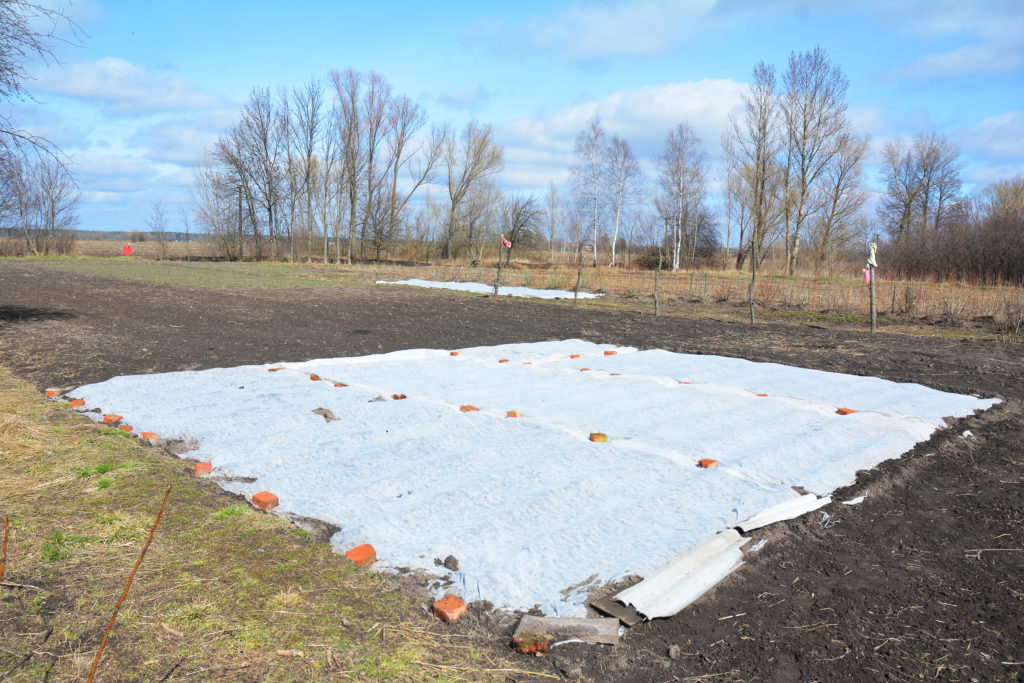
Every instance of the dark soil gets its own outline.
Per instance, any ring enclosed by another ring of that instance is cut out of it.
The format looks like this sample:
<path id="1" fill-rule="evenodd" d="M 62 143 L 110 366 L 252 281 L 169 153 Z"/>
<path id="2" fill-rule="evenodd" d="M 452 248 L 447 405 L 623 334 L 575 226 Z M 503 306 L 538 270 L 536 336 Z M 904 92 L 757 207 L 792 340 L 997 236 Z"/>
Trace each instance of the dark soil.
<path id="1" fill-rule="evenodd" d="M 365 286 L 249 292 L 220 292 L 81 275 L 31 262 L 0 262 L 0 363 L 42 388 L 100 381 L 118 375 L 366 354 L 418 347 L 445 348 L 571 338 L 690 353 L 715 354 L 920 383 L 942 390 L 1001 397 L 1005 402 L 982 415 L 958 421 L 906 455 L 860 475 L 856 484 L 833 495 L 836 502 L 868 493 L 861 505 L 830 504 L 826 524 L 820 512 L 754 532 L 769 543 L 716 589 L 677 616 L 633 627 L 616 647 L 566 644 L 542 658 L 522 657 L 522 666 L 574 678 L 621 681 L 724 680 L 1019 680 L 1024 677 L 1024 368 L 1021 345 L 858 331 L 786 324 L 749 324 L 675 315 L 658 317 L 603 305 L 572 309 L 571 304 L 488 298 L 403 287 Z M 477 611 L 454 627 L 483 633 L 495 644 L 504 644 L 511 635 L 510 620 Z"/>

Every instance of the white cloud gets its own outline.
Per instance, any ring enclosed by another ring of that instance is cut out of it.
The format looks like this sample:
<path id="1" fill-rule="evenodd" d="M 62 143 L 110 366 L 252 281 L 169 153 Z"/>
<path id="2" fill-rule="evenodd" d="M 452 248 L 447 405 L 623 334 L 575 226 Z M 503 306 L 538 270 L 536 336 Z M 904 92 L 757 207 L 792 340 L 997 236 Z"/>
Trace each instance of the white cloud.
<path id="1" fill-rule="evenodd" d="M 94 62 L 51 66 L 38 73 L 33 86 L 35 90 L 102 103 L 114 114 L 127 115 L 210 107 L 218 102 L 214 97 L 198 91 L 184 78 L 163 74 L 152 74 L 120 58 L 107 57 Z"/>
<path id="2" fill-rule="evenodd" d="M 741 106 L 741 94 L 747 85 L 733 80 L 707 80 L 673 83 L 614 93 L 598 101 L 578 104 L 544 116 L 518 119 L 507 124 L 497 131 L 497 138 L 506 148 L 506 169 L 502 176 L 502 183 L 520 188 L 545 188 L 549 180 L 563 181 L 572 162 L 574 139 L 595 115 L 599 116 L 603 128 L 609 136 L 616 135 L 628 141 L 639 159 L 646 162 L 659 153 L 670 130 L 686 120 L 701 139 L 710 162 L 718 158 L 720 139 L 728 124 L 728 116 Z"/>
<path id="3" fill-rule="evenodd" d="M 1024 110 L 1014 110 L 984 119 L 977 124 L 957 134 L 954 138 L 966 153 L 979 153 L 987 157 L 994 159 L 1019 161 L 1024 158 Z"/>
<path id="4" fill-rule="evenodd" d="M 478 82 L 469 82 L 452 89 L 444 93 L 439 97 L 439 101 L 450 108 L 457 109 L 477 110 L 487 103 L 492 95 Z"/>
<path id="5" fill-rule="evenodd" d="M 186 165 L 190 165 L 202 156 L 204 149 L 211 149 L 218 135 L 222 134 L 238 117 L 237 110 L 214 110 L 205 112 L 198 116 L 185 116 L 168 118 L 140 128 L 127 140 L 130 146 L 143 149 L 145 158 L 154 161 Z"/>
<path id="6" fill-rule="evenodd" d="M 698 28 L 700 20 L 715 6 L 715 0 L 694 0 L 682 3 L 668 2 L 578 3 L 534 21 L 528 26 L 534 47 L 555 52 L 571 59 L 590 60 L 619 55 L 635 56 L 657 54 L 682 42 Z"/>
<path id="7" fill-rule="evenodd" d="M 925 9 L 918 5 L 903 5 L 881 6 L 877 10 L 886 21 L 911 33 L 927 39 L 946 39 L 950 37 L 962 37 L 967 43 L 953 49 L 925 55 L 892 71 L 893 76 L 917 78 L 952 76 L 976 73 L 997 74 L 1018 73 L 1024 69 L 1024 41 L 1020 40 L 1024 32 L 1024 4 L 1016 0 L 995 0 L 968 2 L 956 0 L 943 0 L 929 3 Z"/>

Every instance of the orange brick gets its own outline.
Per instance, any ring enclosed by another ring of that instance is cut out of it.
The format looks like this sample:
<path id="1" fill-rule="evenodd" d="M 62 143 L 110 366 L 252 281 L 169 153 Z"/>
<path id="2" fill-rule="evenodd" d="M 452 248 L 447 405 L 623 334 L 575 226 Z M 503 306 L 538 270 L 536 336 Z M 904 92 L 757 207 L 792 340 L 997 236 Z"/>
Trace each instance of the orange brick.
<path id="1" fill-rule="evenodd" d="M 467 611 L 467 607 L 462 599 L 452 594 L 448 594 L 433 603 L 433 612 L 442 622 L 449 623 L 455 621 Z"/>
<path id="2" fill-rule="evenodd" d="M 522 417 L 521 411 L 517 410 L 508 410 L 506 416 L 508 418 L 518 418 Z"/>
<path id="3" fill-rule="evenodd" d="M 702 459 L 698 461 L 698 467 L 707 469 L 714 468 L 718 468 L 718 462 L 713 459 Z"/>
<path id="4" fill-rule="evenodd" d="M 119 425 L 118 428 L 120 430 L 127 433 L 132 431 L 133 427 L 130 425 Z"/>
<path id="5" fill-rule="evenodd" d="M 766 397 L 769 395 L 765 393 L 759 393 L 755 395 L 758 397 Z"/>
<path id="6" fill-rule="evenodd" d="M 590 371 L 591 369 L 587 367 L 585 367 L 580 369 L 581 372 Z"/>
<path id="7" fill-rule="evenodd" d="M 258 507 L 268 511 L 273 509 L 278 506 L 279 500 L 277 496 L 267 491 L 262 491 L 252 496 L 252 503 Z"/>
<path id="8" fill-rule="evenodd" d="M 619 376 L 622 374 L 620 373 L 610 373 L 611 376 Z"/>
<path id="9" fill-rule="evenodd" d="M 532 361 L 525 361 L 522 363 L 527 365 L 532 364 Z"/>
<path id="10" fill-rule="evenodd" d="M 460 405 L 460 411 L 464 413 L 478 411 L 478 408 L 472 405 Z"/>
<path id="11" fill-rule="evenodd" d="M 212 473 L 212 463 L 208 461 L 204 461 L 195 463 L 194 468 L 194 475 L 199 476 L 208 475 Z"/>
<path id="12" fill-rule="evenodd" d="M 841 415 L 847 415 L 855 413 L 856 411 L 852 409 L 845 408 L 841 408 L 836 411 L 836 414 Z"/>
<path id="13" fill-rule="evenodd" d="M 319 381 L 322 379 L 319 375 L 315 374 L 311 374 L 310 376 L 310 380 L 315 381 Z"/>
<path id="14" fill-rule="evenodd" d="M 551 635 L 526 632 L 520 632 L 513 635 L 513 647 L 517 652 L 527 654 L 534 654 L 538 656 L 547 651 L 553 639 Z"/>
<path id="15" fill-rule="evenodd" d="M 118 422 L 122 419 L 122 416 L 115 414 L 109 414 L 103 416 L 103 422 L 107 424 L 113 424 Z"/>
<path id="16" fill-rule="evenodd" d="M 284 368 L 277 367 L 275 368 L 270 368 L 269 367 L 268 372 L 276 372 L 281 370 Z"/>
<path id="17" fill-rule="evenodd" d="M 81 399 L 74 399 L 69 402 L 70 407 L 80 407 L 85 405 L 87 403 L 83 400 Z"/>
<path id="18" fill-rule="evenodd" d="M 508 363 L 510 359 L 504 358 L 503 359 L 499 359 L 498 363 Z"/>
<path id="19" fill-rule="evenodd" d="M 581 354 L 575 353 L 577 354 L 570 354 L 570 359 L 576 359 L 581 358 Z"/>
<path id="20" fill-rule="evenodd" d="M 459 355 L 459 352 L 457 351 L 450 351 L 449 355 L 453 357 Z"/>
<path id="21" fill-rule="evenodd" d="M 609 356 L 616 355 L 618 351 L 612 350 L 605 350 L 604 353 L 605 356 Z"/>
<path id="22" fill-rule="evenodd" d="M 347 386 L 346 384 L 339 382 L 335 382 L 334 385 L 334 387 L 343 387 Z"/>
<path id="23" fill-rule="evenodd" d="M 150 432 L 144 432 L 139 433 L 140 438 L 148 440 L 154 442 L 159 441 L 160 437 L 156 433 Z"/>
<path id="24" fill-rule="evenodd" d="M 591 433 L 588 438 L 593 442 L 607 442 L 608 438 L 606 434 L 602 433 Z"/>
<path id="25" fill-rule="evenodd" d="M 404 394 L 393 394 L 392 397 L 393 400 L 402 400 L 407 398 L 408 397 Z"/>
<path id="26" fill-rule="evenodd" d="M 689 381 L 680 381 L 680 384 L 689 385 L 690 385 L 693 383 Z"/>
<path id="27" fill-rule="evenodd" d="M 56 388 L 47 388 L 45 391 L 47 397 L 51 397 L 51 398 L 59 396 L 62 393 L 60 389 Z"/>
<path id="28" fill-rule="evenodd" d="M 375 563 L 377 558 L 375 550 L 371 544 L 363 544 L 346 551 L 346 556 L 356 564 L 360 566 L 370 566 Z"/>

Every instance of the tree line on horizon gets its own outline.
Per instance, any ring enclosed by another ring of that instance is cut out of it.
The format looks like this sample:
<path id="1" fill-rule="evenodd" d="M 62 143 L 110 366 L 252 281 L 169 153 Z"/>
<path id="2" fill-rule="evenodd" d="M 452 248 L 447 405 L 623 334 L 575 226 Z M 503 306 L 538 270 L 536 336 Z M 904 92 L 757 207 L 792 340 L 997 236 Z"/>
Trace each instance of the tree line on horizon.
<path id="1" fill-rule="evenodd" d="M 686 120 L 668 130 L 662 151 L 650 160 L 651 179 L 628 141 L 592 118 L 576 138 L 568 184 L 550 183 L 545 196 L 501 190 L 497 182 L 505 156 L 489 124 L 471 121 L 460 128 L 430 122 L 422 106 L 394 90 L 381 75 L 346 69 L 290 89 L 255 88 L 234 122 L 194 166 L 191 203 L 180 215 L 185 227 L 213 235 L 219 254 L 228 259 L 314 259 L 335 263 L 406 257 L 480 262 L 502 249 L 507 264 L 514 249 L 589 265 L 750 269 L 752 275 L 770 259 L 777 272 L 828 274 L 863 257 L 868 240 L 880 241 L 879 257 L 893 276 L 961 277 L 1020 283 L 1024 277 L 1024 179 L 1019 175 L 994 182 L 970 197 L 963 192 L 959 149 L 945 136 L 930 131 L 885 143 L 879 180 L 884 187 L 874 209 L 869 208 L 864 169 L 870 140 L 856 133 L 847 114 L 848 78 L 821 47 L 791 54 L 782 70 L 760 61 L 720 143 L 722 176 L 712 204 L 706 146 Z M 81 194 L 58 148 L 22 130 L 6 115 L 0 117 L 0 227 L 8 236 L 5 250 L 44 254 L 73 250 Z M 76 28 L 61 11 L 25 0 L 0 4 L 4 49 L 0 53 L 0 98 L 26 99 L 24 60 L 29 56 L 48 58 L 59 27 Z M 168 230 L 164 203 L 154 202 L 144 223 L 157 238 Z"/>

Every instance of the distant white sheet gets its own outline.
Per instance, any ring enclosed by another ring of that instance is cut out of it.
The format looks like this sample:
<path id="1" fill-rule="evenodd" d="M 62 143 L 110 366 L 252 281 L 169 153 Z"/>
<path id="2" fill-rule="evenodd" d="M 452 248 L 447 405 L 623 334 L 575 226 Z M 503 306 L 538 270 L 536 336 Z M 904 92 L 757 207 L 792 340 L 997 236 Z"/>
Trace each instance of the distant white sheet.
<path id="1" fill-rule="evenodd" d="M 432 281 L 417 279 L 408 279 L 399 281 L 377 281 L 377 284 L 409 285 L 414 286 L 472 292 L 482 294 L 493 294 L 493 286 L 474 282 L 454 282 Z M 557 299 L 568 299 L 574 296 L 573 291 L 550 289 L 539 289 L 524 287 L 515 287 L 501 286 L 498 295 L 528 298 Z M 577 296 L 581 299 L 592 299 L 603 295 L 580 291 Z"/>
<path id="2" fill-rule="evenodd" d="M 944 424 L 943 416 L 964 416 L 997 402 L 936 391 L 922 386 L 720 357 L 621 348 L 572 340 L 461 349 L 455 357 L 446 350 L 418 349 L 378 355 L 278 364 L 279 373 L 260 366 L 122 377 L 76 389 L 71 395 L 87 400 L 86 408 L 118 413 L 138 431 L 198 439 L 199 449 L 186 455 L 212 462 L 215 473 L 257 479 L 252 483 L 232 482 L 225 487 L 248 496 L 265 489 L 280 496 L 279 511 L 319 518 L 342 527 L 331 541 L 339 552 L 366 542 L 376 547 L 379 568 L 410 567 L 452 578 L 452 590 L 468 600 L 486 599 L 503 608 L 527 609 L 538 605 L 548 615 L 582 616 L 587 589 L 633 574 L 646 575 L 697 543 L 771 506 L 797 497 L 794 484 L 821 495 L 853 482 L 857 471 L 901 455 Z M 436 566 L 434 559 L 456 556 L 457 573 Z M 328 422 L 312 410 L 329 408 L 340 420 Z M 702 457 L 718 460 L 717 469 L 697 468 Z M 588 440 L 592 431 L 608 434 L 605 444 Z M 521 410 L 522 418 L 505 417 L 509 410 Z M 841 417 L 838 407 L 858 411 Z"/>

